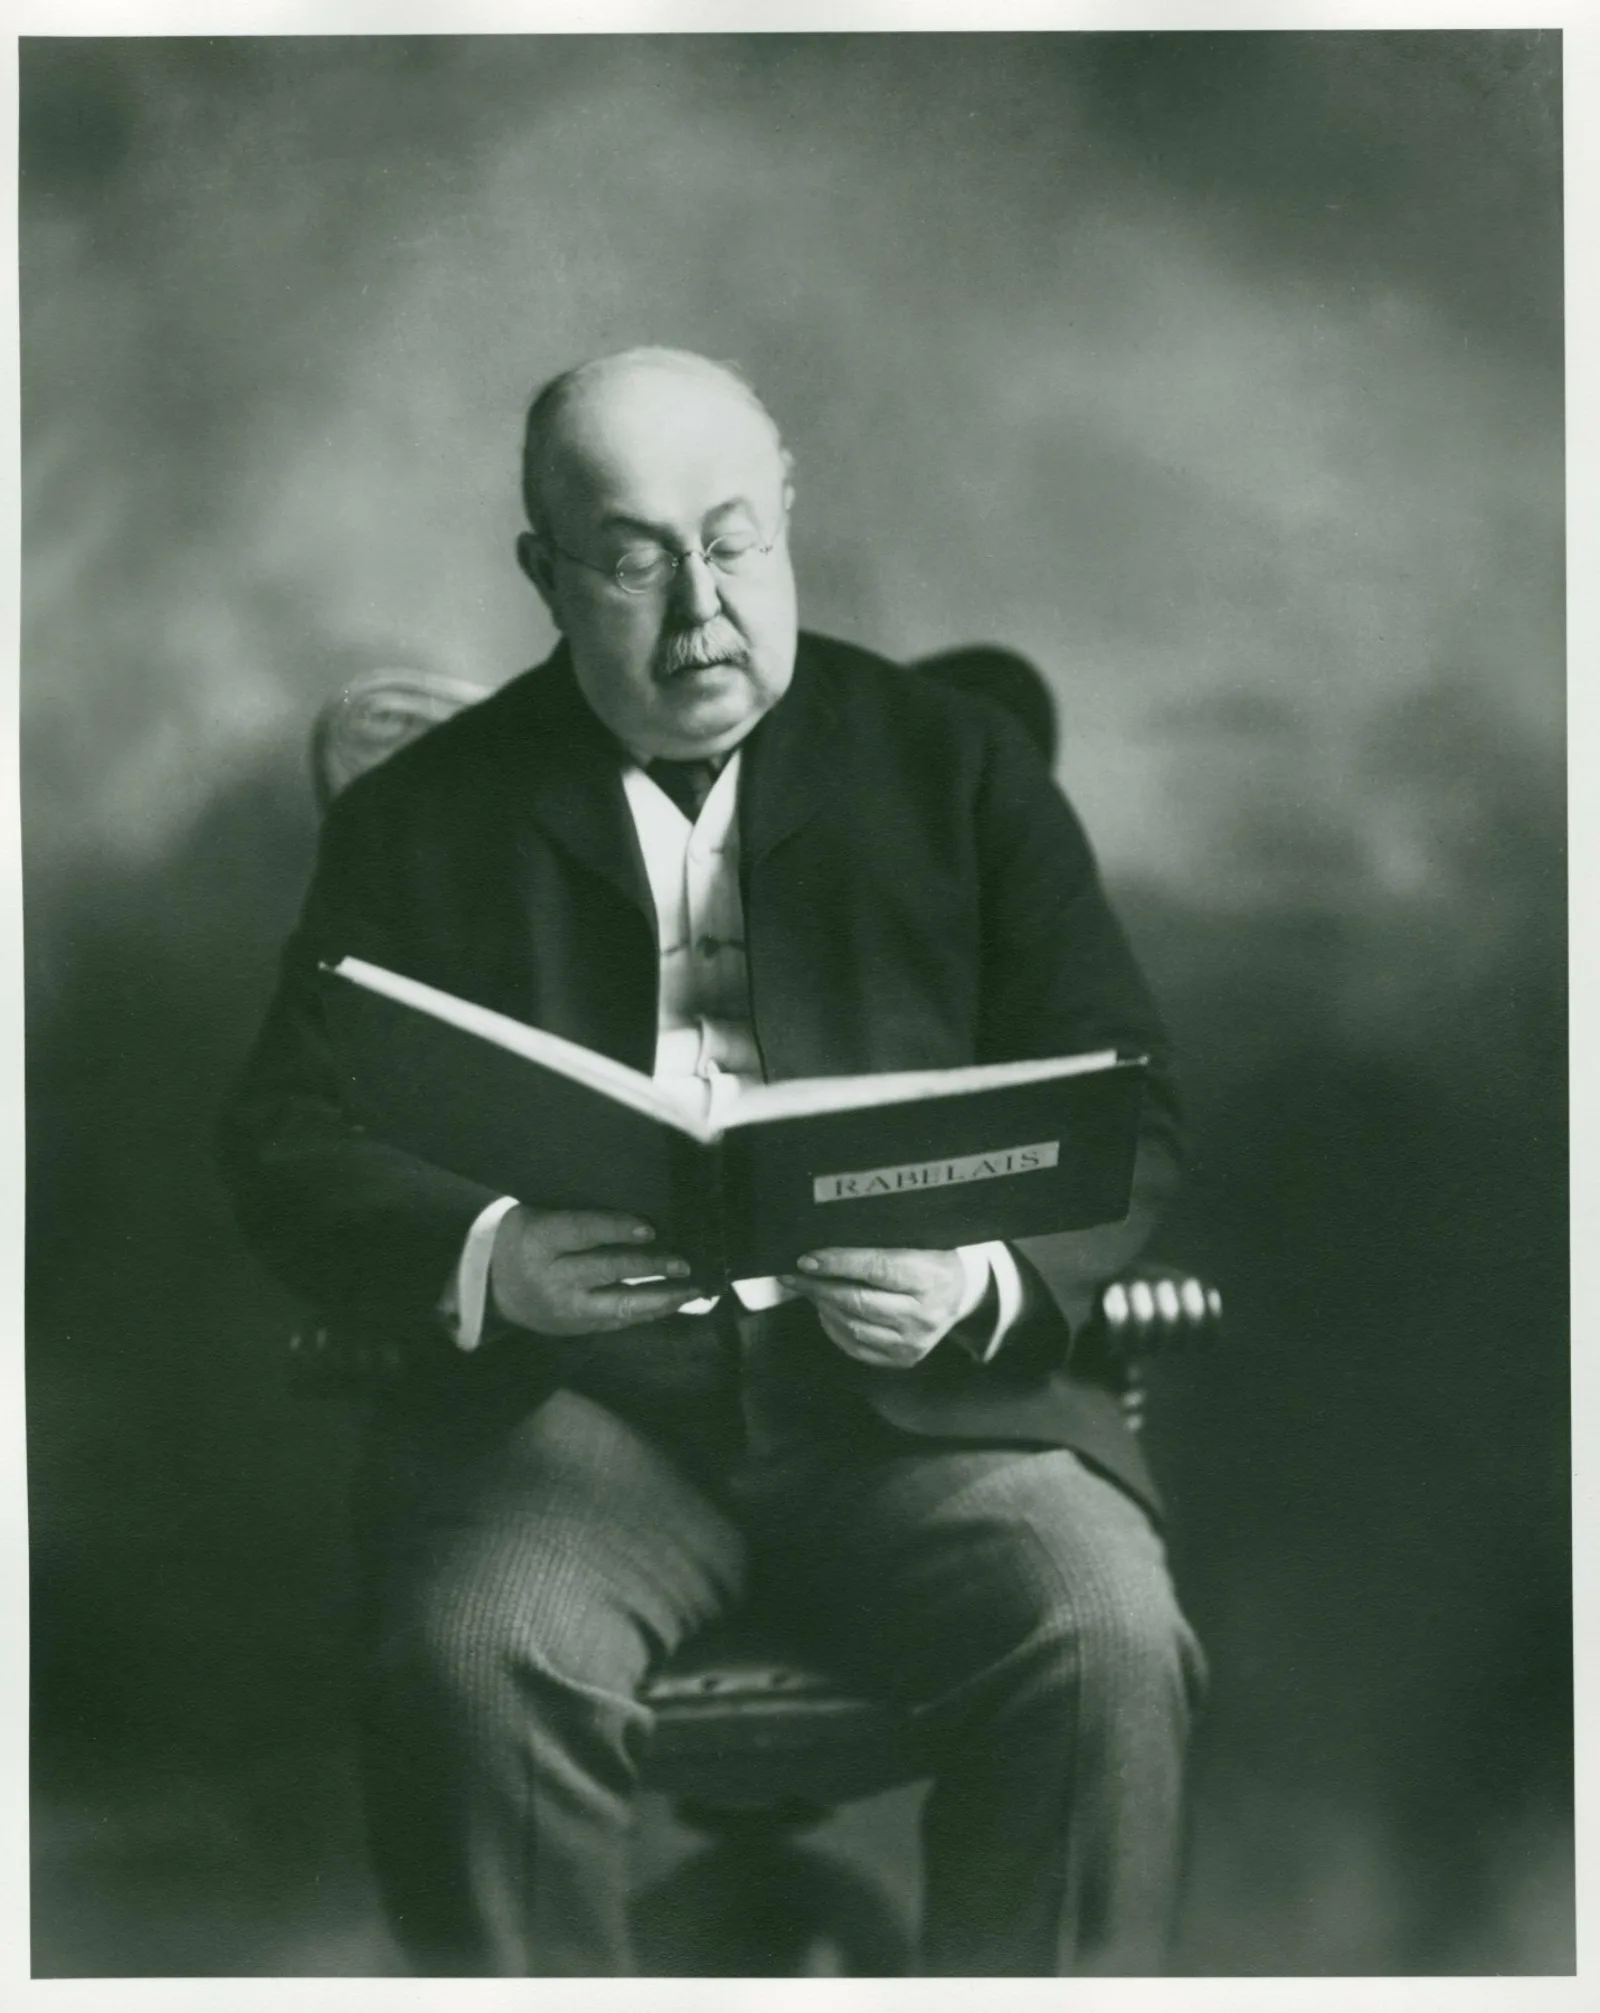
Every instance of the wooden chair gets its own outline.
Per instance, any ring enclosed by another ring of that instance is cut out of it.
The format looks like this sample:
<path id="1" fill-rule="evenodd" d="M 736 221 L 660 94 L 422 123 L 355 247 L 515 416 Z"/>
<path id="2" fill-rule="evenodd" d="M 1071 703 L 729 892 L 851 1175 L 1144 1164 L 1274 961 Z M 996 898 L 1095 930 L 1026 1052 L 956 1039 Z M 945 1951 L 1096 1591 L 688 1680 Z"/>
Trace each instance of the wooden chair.
<path id="1" fill-rule="evenodd" d="M 643 1786 L 671 1798 L 678 1817 L 711 1841 L 638 1898 L 634 1927 L 645 1974 L 698 1976 L 903 1975 L 910 1970 L 911 1933 L 898 1908 L 872 1881 L 834 1856 L 802 1844 L 799 1836 L 841 1804 L 922 1780 L 930 1761 L 910 1714 L 853 1689 L 825 1669 L 791 1653 L 779 1619 L 752 1605 L 690 1643 L 650 1677 L 641 1695 L 655 1715 Z M 1106 1284 L 1087 1348 L 1136 1431 L 1141 1422 L 1151 1362 L 1218 1333 L 1222 1306 L 1216 1288 L 1173 1267 L 1141 1265 Z M 312 743 L 313 780 L 321 807 L 357 774 L 482 694 L 483 689 L 414 672 L 375 672 L 345 687 L 320 713 Z M 399 1352 L 312 1327 L 291 1340 L 291 1381 L 303 1392 L 357 1391 L 399 1368 Z"/>

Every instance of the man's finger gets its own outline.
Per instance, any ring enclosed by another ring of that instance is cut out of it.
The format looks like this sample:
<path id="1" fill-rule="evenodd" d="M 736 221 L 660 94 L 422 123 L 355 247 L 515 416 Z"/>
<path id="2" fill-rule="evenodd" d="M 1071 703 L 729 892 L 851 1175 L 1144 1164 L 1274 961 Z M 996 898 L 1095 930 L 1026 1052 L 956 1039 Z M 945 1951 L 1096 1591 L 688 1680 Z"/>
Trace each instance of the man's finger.
<path id="1" fill-rule="evenodd" d="M 855 1361 L 873 1367 L 908 1367 L 921 1359 L 922 1351 L 900 1339 L 879 1343 L 872 1338 L 853 1335 L 850 1340 L 839 1345 Z"/>
<path id="2" fill-rule="evenodd" d="M 927 1254 L 917 1250 L 866 1248 L 825 1248 L 805 1255 L 797 1262 L 801 1275 L 815 1280 L 832 1279 L 849 1281 L 901 1292 L 915 1292 L 927 1277 Z"/>
<path id="3" fill-rule="evenodd" d="M 597 1290 L 589 1298 L 597 1327 L 623 1328 L 663 1318 L 676 1312 L 689 1301 L 697 1297 L 698 1289 L 692 1285 L 687 1287 L 657 1286 L 612 1286 Z"/>
<path id="4" fill-rule="evenodd" d="M 783 1281 L 821 1310 L 829 1309 L 847 1320 L 868 1322 L 900 1333 L 918 1318 L 919 1303 L 912 1295 L 882 1290 L 843 1280 L 809 1279 L 801 1275 L 788 1277 Z"/>
<path id="5" fill-rule="evenodd" d="M 903 1335 L 876 1325 L 825 1318 L 823 1327 L 837 1345 L 857 1360 L 871 1364 L 893 1366 L 918 1360 L 923 1351 Z"/>
<path id="6" fill-rule="evenodd" d="M 613 1247 L 569 1252 L 558 1261 L 562 1280 L 576 1290 L 596 1290 L 630 1281 L 688 1280 L 691 1269 L 686 1261 L 674 1254 L 658 1254 L 652 1250 L 618 1248 Z"/>
<path id="7" fill-rule="evenodd" d="M 548 1213 L 540 1227 L 554 1252 L 559 1255 L 612 1245 L 637 1246 L 651 1242 L 656 1234 L 649 1223 L 633 1215 L 596 1211 L 554 1211 Z"/>

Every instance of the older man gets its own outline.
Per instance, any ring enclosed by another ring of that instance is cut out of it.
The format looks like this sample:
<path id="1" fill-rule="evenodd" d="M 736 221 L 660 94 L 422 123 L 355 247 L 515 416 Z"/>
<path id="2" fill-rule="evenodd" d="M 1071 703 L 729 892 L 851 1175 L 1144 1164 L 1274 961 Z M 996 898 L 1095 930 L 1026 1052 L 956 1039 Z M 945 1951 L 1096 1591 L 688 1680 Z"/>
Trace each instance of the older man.
<path id="1" fill-rule="evenodd" d="M 626 1839 L 650 1665 L 766 1575 L 781 1586 L 796 1628 L 923 1716 L 941 1761 L 925 1810 L 924 1969 L 979 1974 L 1156 1969 L 1173 1891 L 1184 1746 L 1201 1660 L 1170 1589 L 1150 1479 L 1107 1391 L 1073 1374 L 1073 1347 L 1099 1283 L 1141 1245 L 1176 1177 L 1175 1129 L 1160 1028 L 1073 817 L 1023 736 L 990 710 L 860 650 L 799 633 L 790 556 L 791 464 L 768 412 L 734 372 L 683 352 L 639 350 L 584 365 L 548 385 L 528 413 L 520 561 L 562 635 L 551 659 L 358 781 L 330 809 L 315 881 L 227 1125 L 226 1157 L 244 1225 L 273 1266 L 334 1318 L 404 1341 L 411 1370 L 377 1406 L 358 1496 L 366 1604 L 365 1777 L 373 1851 L 395 1932 L 419 1971 L 463 1974 L 628 1973 Z M 645 1223 L 498 1195 L 383 1146 L 346 1119 L 315 980 L 317 960 L 357 953 L 693 1086 L 709 1101 L 718 1081 L 964 1064 L 1125 1044 L 1155 1059 L 1131 1211 L 1109 1230 L 949 1251 L 818 1250 L 786 1280 L 745 1281 L 714 1303 Z"/>

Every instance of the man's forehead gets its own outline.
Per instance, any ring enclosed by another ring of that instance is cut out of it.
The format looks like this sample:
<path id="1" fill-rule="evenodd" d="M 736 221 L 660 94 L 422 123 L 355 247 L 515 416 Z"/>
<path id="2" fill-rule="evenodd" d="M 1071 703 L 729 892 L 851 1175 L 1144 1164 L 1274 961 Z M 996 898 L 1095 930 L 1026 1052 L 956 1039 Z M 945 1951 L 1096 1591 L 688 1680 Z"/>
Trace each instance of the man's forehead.
<path id="1" fill-rule="evenodd" d="M 707 375 L 639 367 L 608 374 L 583 389 L 566 410 L 551 442 L 547 481 L 553 500 L 597 518 L 620 517 L 649 523 L 703 515 L 736 503 L 764 504 L 784 478 L 782 451 L 769 418 L 737 386 Z"/>

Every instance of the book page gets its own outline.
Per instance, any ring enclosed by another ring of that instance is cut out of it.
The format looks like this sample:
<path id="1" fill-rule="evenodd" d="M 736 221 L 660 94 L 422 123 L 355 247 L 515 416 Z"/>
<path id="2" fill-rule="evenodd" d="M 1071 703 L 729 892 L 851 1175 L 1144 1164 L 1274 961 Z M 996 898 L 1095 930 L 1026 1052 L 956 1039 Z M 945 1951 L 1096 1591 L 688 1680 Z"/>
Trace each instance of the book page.
<path id="1" fill-rule="evenodd" d="M 358 958 L 346 956 L 328 970 L 337 976 L 394 1000 L 564 1076 L 706 1144 L 719 1135 L 667 1087 L 624 1064 L 551 1033 Z"/>
<path id="2" fill-rule="evenodd" d="M 1115 1050 L 1107 1049 L 1074 1056 L 942 1069 L 800 1079 L 743 1088 L 724 1122 L 724 1129 L 782 1119 L 967 1094 L 1077 1075 L 1114 1066 L 1119 1059 Z"/>
<path id="3" fill-rule="evenodd" d="M 776 1120 L 966 1094 L 1070 1076 L 1116 1065 L 1117 1051 L 1108 1049 L 1072 1056 L 942 1069 L 795 1079 L 774 1084 L 740 1085 L 732 1101 L 715 1100 L 715 1123 L 667 1085 L 586 1047 L 367 961 L 347 956 L 329 969 L 332 973 L 563 1075 L 708 1145 L 733 1128 Z"/>

